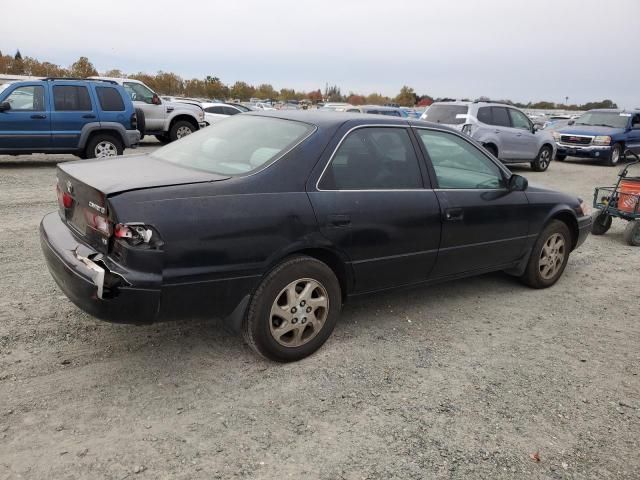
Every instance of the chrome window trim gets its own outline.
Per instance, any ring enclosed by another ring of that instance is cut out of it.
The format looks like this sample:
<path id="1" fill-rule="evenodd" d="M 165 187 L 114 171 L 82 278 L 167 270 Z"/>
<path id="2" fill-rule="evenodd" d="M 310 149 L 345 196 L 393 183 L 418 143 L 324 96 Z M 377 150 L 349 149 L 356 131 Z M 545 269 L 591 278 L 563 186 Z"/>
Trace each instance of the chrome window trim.
<path id="1" fill-rule="evenodd" d="M 333 160 L 337 152 L 348 135 L 357 129 L 374 127 L 372 128 L 401 128 L 407 130 L 412 127 L 408 123 L 404 125 L 400 124 L 365 124 L 357 125 L 348 130 L 342 137 L 336 146 L 321 172 L 315 184 L 316 191 L 321 192 L 401 192 L 430 191 L 433 189 L 424 187 L 409 189 L 338 189 L 321 189 L 319 185 L 327 169 Z M 420 160 L 416 151 L 416 158 L 419 164 Z"/>

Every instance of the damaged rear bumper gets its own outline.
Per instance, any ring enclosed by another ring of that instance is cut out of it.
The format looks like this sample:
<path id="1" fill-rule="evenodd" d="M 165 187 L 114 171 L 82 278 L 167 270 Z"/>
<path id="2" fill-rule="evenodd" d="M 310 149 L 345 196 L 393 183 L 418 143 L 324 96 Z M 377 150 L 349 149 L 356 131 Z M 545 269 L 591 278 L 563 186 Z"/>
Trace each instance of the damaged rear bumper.
<path id="1" fill-rule="evenodd" d="M 85 244 L 75 239 L 69 229 L 62 221 L 57 213 L 52 213 L 45 216 L 40 225 L 40 237 L 41 245 L 50 273 L 58 285 L 71 301 L 84 311 L 98 318 L 115 323 L 140 324 L 152 323 L 158 319 L 161 293 L 160 288 L 138 288 L 129 284 L 122 275 L 109 271 L 100 259 L 101 254 Z"/>

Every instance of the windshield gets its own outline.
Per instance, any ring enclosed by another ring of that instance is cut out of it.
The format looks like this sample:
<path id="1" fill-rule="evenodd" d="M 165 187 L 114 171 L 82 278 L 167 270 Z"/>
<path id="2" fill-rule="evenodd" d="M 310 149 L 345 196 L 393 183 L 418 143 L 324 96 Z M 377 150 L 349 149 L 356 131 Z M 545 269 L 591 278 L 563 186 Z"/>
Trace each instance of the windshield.
<path id="1" fill-rule="evenodd" d="M 313 131 L 314 127 L 305 123 L 269 117 L 242 115 L 236 115 L 201 130 L 155 151 L 150 156 L 187 167 L 223 175 L 241 175 L 257 170 L 273 161 L 285 153 Z"/>
<path id="2" fill-rule="evenodd" d="M 439 123 L 451 125 L 459 125 L 465 123 L 465 117 L 458 117 L 458 115 L 466 115 L 468 112 L 468 107 L 463 105 L 431 105 L 426 111 L 425 116 L 425 120 L 435 123 Z"/>
<path id="3" fill-rule="evenodd" d="M 578 118 L 575 122 L 576 125 L 605 126 L 615 128 L 626 128 L 630 114 L 619 113 L 615 112 L 587 112 Z"/>
<path id="4" fill-rule="evenodd" d="M 1 85 L 0 86 L 0 93 L 2 92 L 11 85 L 13 84 L 11 83 L 6 83 Z"/>

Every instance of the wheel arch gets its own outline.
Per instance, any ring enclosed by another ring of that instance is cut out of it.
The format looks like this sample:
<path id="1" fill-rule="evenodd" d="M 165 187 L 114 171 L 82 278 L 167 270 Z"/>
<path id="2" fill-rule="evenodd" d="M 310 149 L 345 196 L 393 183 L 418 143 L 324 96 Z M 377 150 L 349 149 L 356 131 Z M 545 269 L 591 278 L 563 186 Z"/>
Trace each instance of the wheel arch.
<path id="1" fill-rule="evenodd" d="M 198 123 L 194 117 L 187 114 L 179 114 L 171 118 L 167 131 L 170 131 L 173 127 L 176 122 L 181 121 L 186 121 L 190 123 L 195 129 L 195 131 L 199 130 L 199 126 Z"/>
<path id="2" fill-rule="evenodd" d="M 574 212 L 568 209 L 559 209 L 552 213 L 544 224 L 543 228 L 547 226 L 552 220 L 558 220 L 566 224 L 569 229 L 572 236 L 572 241 L 571 250 L 574 250 L 577 244 L 578 239 L 579 235 L 579 229 L 578 222 L 576 216 Z"/>

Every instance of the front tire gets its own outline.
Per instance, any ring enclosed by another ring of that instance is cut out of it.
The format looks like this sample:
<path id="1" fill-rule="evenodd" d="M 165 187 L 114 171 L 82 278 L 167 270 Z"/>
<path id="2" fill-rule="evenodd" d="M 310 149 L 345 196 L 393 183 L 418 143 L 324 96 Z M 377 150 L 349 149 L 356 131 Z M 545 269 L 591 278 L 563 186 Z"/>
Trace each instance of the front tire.
<path id="1" fill-rule="evenodd" d="M 555 160 L 560 161 L 565 161 L 567 156 L 568 155 L 564 154 L 556 153 Z"/>
<path id="2" fill-rule="evenodd" d="M 546 171 L 550 164 L 553 151 L 550 146 L 543 146 L 540 150 L 535 160 L 531 163 L 531 167 L 534 171 L 539 172 Z"/>
<path id="3" fill-rule="evenodd" d="M 95 158 L 108 158 L 122 155 L 124 150 L 122 141 L 114 136 L 109 134 L 98 133 L 92 136 L 89 140 L 85 148 L 84 157 L 88 159 Z"/>
<path id="4" fill-rule="evenodd" d="M 190 122 L 183 120 L 179 120 L 174 123 L 171 128 L 169 132 L 169 137 L 172 142 L 191 134 L 197 130 Z"/>
<path id="5" fill-rule="evenodd" d="M 623 148 L 621 143 L 615 143 L 606 161 L 607 166 L 616 166 L 619 162 L 623 154 Z"/>
<path id="6" fill-rule="evenodd" d="M 572 239 L 569 229 L 565 223 L 558 220 L 552 220 L 544 229 L 539 236 L 532 250 L 531 255 L 524 274 L 521 279 L 525 284 L 533 288 L 546 288 L 555 284 L 562 274 L 567 264 L 571 247 Z"/>
<path id="7" fill-rule="evenodd" d="M 326 264 L 314 258 L 306 256 L 297 256 L 285 260 L 268 273 L 252 296 L 242 327 L 244 339 L 253 350 L 268 359 L 280 362 L 297 361 L 310 355 L 323 345 L 331 334 L 340 315 L 342 296 L 339 282 L 334 273 Z"/>
<path id="8" fill-rule="evenodd" d="M 625 229 L 624 234 L 624 238 L 627 243 L 632 246 L 640 246 L 640 220 L 636 219 L 636 220 L 629 221 Z"/>
<path id="9" fill-rule="evenodd" d="M 601 210 L 596 210 L 592 215 L 592 226 L 591 233 L 594 235 L 604 235 L 610 228 L 612 224 L 612 219 L 611 215 L 607 214 Z"/>

